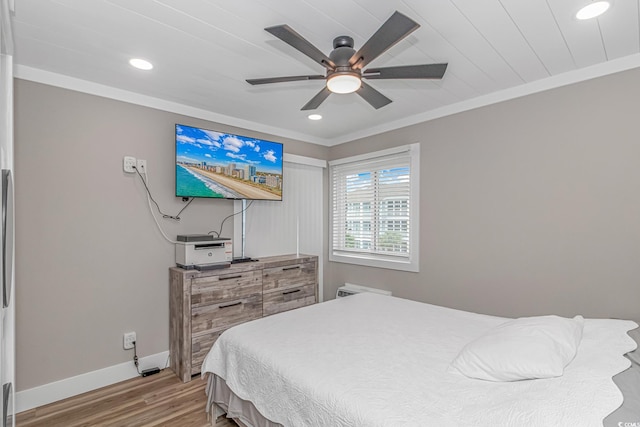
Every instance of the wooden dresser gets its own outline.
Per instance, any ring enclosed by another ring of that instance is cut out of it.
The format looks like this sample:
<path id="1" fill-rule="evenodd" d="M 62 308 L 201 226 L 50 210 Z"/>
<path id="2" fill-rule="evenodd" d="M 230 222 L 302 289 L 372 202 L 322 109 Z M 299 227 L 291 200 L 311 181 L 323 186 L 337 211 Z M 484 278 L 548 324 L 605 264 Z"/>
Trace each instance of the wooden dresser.
<path id="1" fill-rule="evenodd" d="M 234 264 L 229 268 L 205 271 L 187 270 L 175 267 L 170 268 L 170 368 L 185 382 L 190 381 L 192 376 L 200 373 L 203 360 L 216 339 L 228 328 L 251 320 L 316 303 L 318 290 L 317 273 L 317 257 L 302 255 L 284 255 L 262 258 L 258 261 Z"/>

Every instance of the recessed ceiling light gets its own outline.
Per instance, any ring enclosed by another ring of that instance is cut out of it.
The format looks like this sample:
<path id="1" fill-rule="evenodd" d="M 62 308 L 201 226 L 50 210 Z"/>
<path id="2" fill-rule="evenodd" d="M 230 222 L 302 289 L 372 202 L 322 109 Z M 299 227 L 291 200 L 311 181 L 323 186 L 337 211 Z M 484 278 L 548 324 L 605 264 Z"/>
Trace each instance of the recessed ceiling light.
<path id="1" fill-rule="evenodd" d="M 310 114 L 308 117 L 308 119 L 313 120 L 320 120 L 322 119 L 322 115 L 318 114 Z"/>
<path id="2" fill-rule="evenodd" d="M 134 67 L 143 70 L 150 70 L 154 67 L 153 66 L 150 62 L 143 59 L 137 58 L 133 58 L 128 62 Z"/>
<path id="3" fill-rule="evenodd" d="M 610 5 L 609 1 L 596 1 L 585 6 L 579 10 L 576 14 L 576 18 L 580 20 L 585 20 L 594 18 L 603 14 L 609 9 Z"/>

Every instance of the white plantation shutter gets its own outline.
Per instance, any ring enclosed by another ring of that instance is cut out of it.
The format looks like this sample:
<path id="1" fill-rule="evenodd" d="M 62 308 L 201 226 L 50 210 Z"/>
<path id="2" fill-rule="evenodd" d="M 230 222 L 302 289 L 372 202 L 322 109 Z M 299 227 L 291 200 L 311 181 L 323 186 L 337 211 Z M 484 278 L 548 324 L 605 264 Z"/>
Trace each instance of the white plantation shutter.
<path id="1" fill-rule="evenodd" d="M 414 144 L 384 151 L 330 162 L 331 210 L 331 250 L 330 257 L 332 261 L 345 262 L 411 271 L 417 271 L 419 231 L 418 222 L 419 144 Z"/>

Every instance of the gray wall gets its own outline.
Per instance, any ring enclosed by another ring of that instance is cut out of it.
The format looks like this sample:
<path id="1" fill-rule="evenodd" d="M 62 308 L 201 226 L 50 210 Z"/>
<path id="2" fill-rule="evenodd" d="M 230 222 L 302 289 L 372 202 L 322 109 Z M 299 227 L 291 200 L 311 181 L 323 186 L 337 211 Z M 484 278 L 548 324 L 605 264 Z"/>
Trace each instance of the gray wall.
<path id="1" fill-rule="evenodd" d="M 393 290 L 397 296 L 483 313 L 510 316 L 556 313 L 569 316 L 580 313 L 591 317 L 620 317 L 640 320 L 640 151 L 639 127 L 640 69 L 630 71 L 509 101 L 336 146 L 330 149 L 330 158 L 334 159 L 414 142 L 421 142 L 421 206 L 420 273 L 408 273 L 329 262 L 325 278 L 325 295 L 335 295 L 336 288 L 346 281 Z"/>
<path id="2" fill-rule="evenodd" d="M 505 317 L 547 313 L 640 319 L 637 303 L 640 299 L 640 147 L 637 128 L 640 70 L 634 70 L 443 118 L 330 148 L 293 141 L 17 79 L 15 97 L 16 182 L 17 384 L 18 391 L 131 360 L 132 352 L 121 350 L 122 333 L 136 330 L 141 356 L 168 350 L 168 267 L 173 264 L 173 247 L 162 239 L 148 211 L 144 188 L 135 176 L 121 172 L 124 154 L 147 159 L 153 193 L 163 210 L 174 214 L 184 205 L 173 196 L 173 127 L 176 122 L 282 140 L 288 153 L 320 158 L 338 158 L 413 142 L 421 142 L 421 272 L 416 274 L 328 262 L 325 269 L 325 297 L 330 298 L 344 281 L 388 288 L 398 296 Z M 169 235 L 215 229 L 232 210 L 232 202 L 195 200 L 179 224 L 161 221 Z M 228 221 L 223 234 L 232 233 Z"/>
<path id="3" fill-rule="evenodd" d="M 182 123 L 284 142 L 284 152 L 323 159 L 327 157 L 328 148 L 257 133 L 90 95 L 16 79 L 15 96 L 17 347 L 17 387 L 18 391 L 132 360 L 133 352 L 122 350 L 122 333 L 133 330 L 137 332 L 139 357 L 168 350 L 168 268 L 174 264 L 174 247 L 162 238 L 149 212 L 144 188 L 137 176 L 122 172 L 122 157 L 129 155 L 147 160 L 152 194 L 165 213 L 176 214 L 185 204 L 174 197 L 174 124 Z M 169 236 L 218 230 L 221 220 L 233 211 L 232 201 L 195 200 L 182 215 L 181 223 L 159 219 Z M 223 235 L 232 236 L 232 220 L 225 222 Z"/>

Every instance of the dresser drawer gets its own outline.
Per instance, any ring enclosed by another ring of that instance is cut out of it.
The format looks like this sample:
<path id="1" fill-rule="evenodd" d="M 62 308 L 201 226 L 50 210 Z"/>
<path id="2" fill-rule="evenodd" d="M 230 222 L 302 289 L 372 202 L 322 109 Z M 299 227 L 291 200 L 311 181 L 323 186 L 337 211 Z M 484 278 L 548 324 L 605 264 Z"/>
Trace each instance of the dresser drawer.
<path id="1" fill-rule="evenodd" d="M 229 327 L 240 323 L 259 318 L 262 316 L 262 294 L 253 294 L 248 296 L 207 305 L 201 305 L 197 307 L 192 307 L 191 328 L 192 335 L 207 331 L 225 329 Z"/>
<path id="2" fill-rule="evenodd" d="M 285 289 L 278 289 L 263 293 L 263 315 L 265 316 L 313 304 L 316 302 L 315 285 L 312 284 Z"/>
<path id="3" fill-rule="evenodd" d="M 193 307 L 214 304 L 223 301 L 242 298 L 262 292 L 262 272 L 258 270 L 256 271 L 234 272 L 192 279 L 191 286 L 191 303 Z"/>
<path id="4" fill-rule="evenodd" d="M 279 289 L 290 288 L 294 286 L 315 285 L 316 281 L 316 262 L 302 262 L 304 263 L 289 264 L 276 267 L 264 268 L 262 277 L 263 291 L 267 291 Z"/>
<path id="5" fill-rule="evenodd" d="M 206 356 L 214 343 L 226 329 L 222 329 L 214 332 L 209 331 L 192 337 L 191 354 L 192 363 L 191 368 L 191 375 L 193 375 L 201 372 L 201 366 Z"/>

